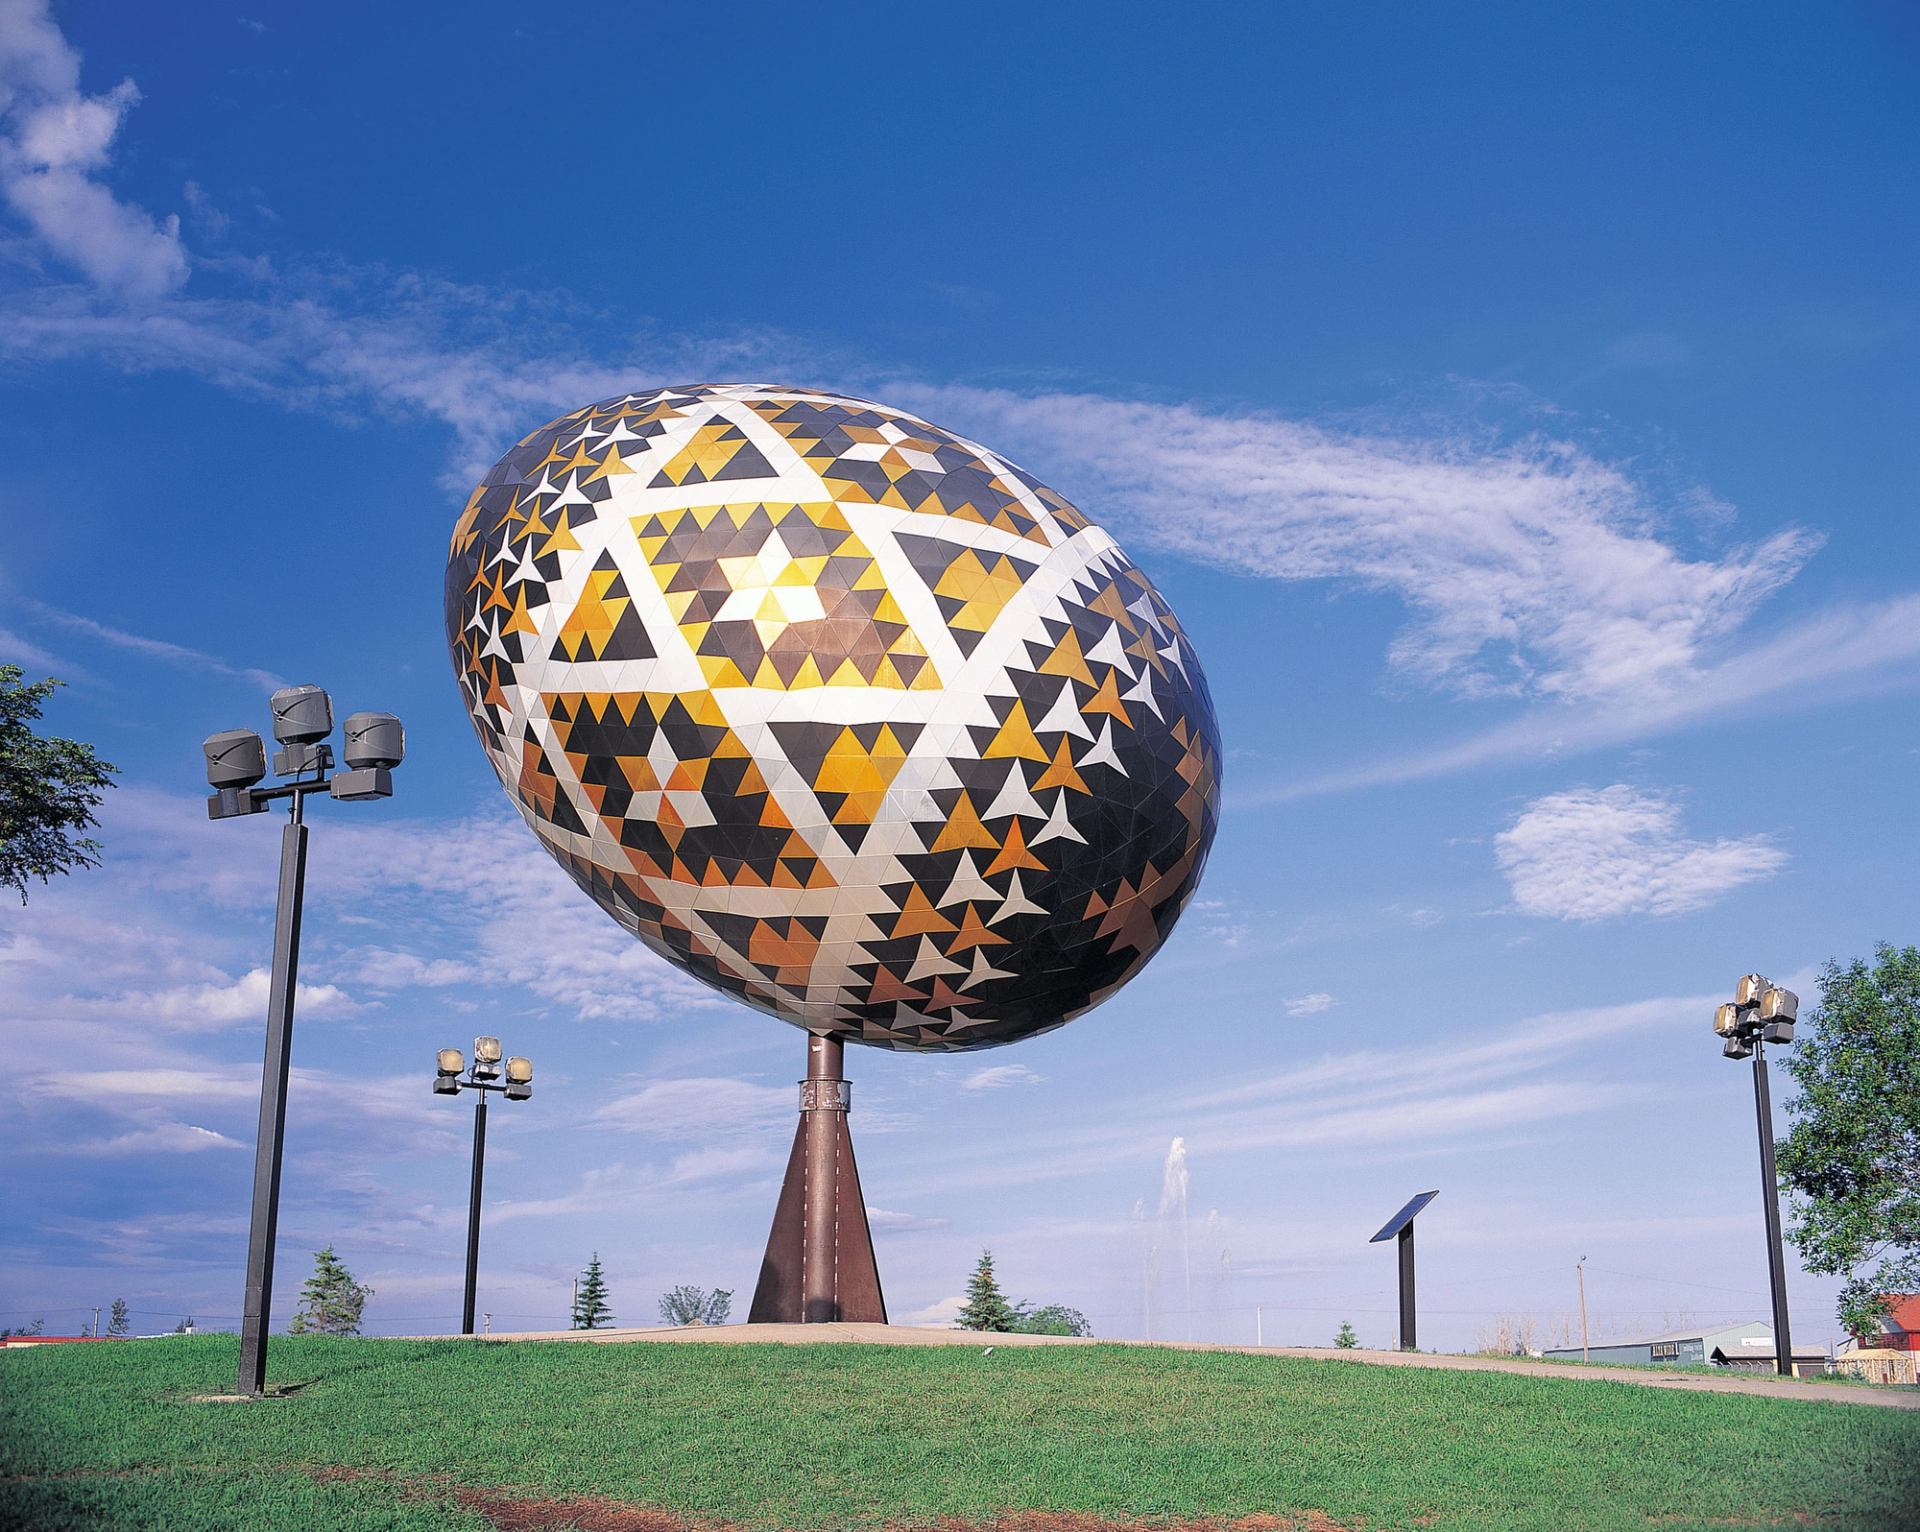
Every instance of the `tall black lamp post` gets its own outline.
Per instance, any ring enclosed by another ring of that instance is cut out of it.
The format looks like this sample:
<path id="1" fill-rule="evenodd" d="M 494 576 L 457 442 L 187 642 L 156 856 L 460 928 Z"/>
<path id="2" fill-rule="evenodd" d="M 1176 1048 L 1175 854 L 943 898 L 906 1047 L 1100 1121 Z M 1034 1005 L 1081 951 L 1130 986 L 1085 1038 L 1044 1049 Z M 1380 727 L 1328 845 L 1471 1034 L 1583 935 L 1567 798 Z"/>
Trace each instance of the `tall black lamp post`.
<path id="1" fill-rule="evenodd" d="M 1734 1060 L 1752 1058 L 1761 1165 L 1777 1371 L 1784 1376 L 1794 1375 L 1769 1085 L 1764 1049 L 1766 1043 L 1791 1044 L 1799 999 L 1793 992 L 1777 987 L 1759 974 L 1748 974 L 1738 982 L 1734 1001 L 1717 1007 L 1713 1029 L 1723 1040 L 1723 1056 Z"/>
<path id="2" fill-rule="evenodd" d="M 501 1091 L 508 1100 L 527 1100 L 532 1092 L 532 1064 L 524 1057 L 503 1058 L 499 1038 L 483 1035 L 474 1039 L 472 1064 L 462 1076 L 464 1062 L 458 1049 L 440 1049 L 436 1057 L 437 1071 L 433 1088 L 436 1094 L 456 1095 L 464 1088 L 477 1092 L 474 1129 L 462 1333 L 471 1336 L 475 1331 L 477 1276 L 488 1092 Z"/>
<path id="3" fill-rule="evenodd" d="M 278 897 L 256 1151 L 237 1393 L 256 1396 L 263 1394 L 282 1156 L 307 841 L 302 805 L 317 792 L 341 801 L 367 801 L 391 796 L 391 771 L 404 757 L 404 732 L 398 719 L 388 713 L 362 712 L 348 716 L 343 727 L 346 771 L 333 772 L 331 699 L 317 686 L 294 686 L 275 692 L 270 699 L 275 740 L 274 775 L 290 779 L 274 787 L 256 786 L 267 775 L 264 742 L 253 730 L 228 730 L 209 736 L 204 743 L 211 820 L 263 813 L 273 801 L 287 800 L 290 815 L 282 836 Z"/>

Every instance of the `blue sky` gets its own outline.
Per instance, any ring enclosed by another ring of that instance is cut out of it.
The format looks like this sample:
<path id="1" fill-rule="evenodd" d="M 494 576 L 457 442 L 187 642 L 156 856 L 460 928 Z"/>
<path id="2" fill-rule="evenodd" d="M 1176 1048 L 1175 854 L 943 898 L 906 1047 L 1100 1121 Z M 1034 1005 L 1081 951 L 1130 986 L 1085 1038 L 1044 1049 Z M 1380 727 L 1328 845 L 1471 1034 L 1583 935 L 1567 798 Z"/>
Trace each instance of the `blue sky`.
<path id="1" fill-rule="evenodd" d="M 212 729 L 265 723 L 265 692 L 294 679 L 406 718 L 412 749 L 392 802 L 317 812 L 276 1313 L 289 1313 L 307 1252 L 329 1241 L 376 1291 L 370 1326 L 392 1334 L 458 1324 L 468 1112 L 427 1092 L 431 1050 L 491 1031 L 538 1066 L 534 1101 L 494 1113 L 481 1305 L 503 1329 L 560 1322 L 571 1276 L 598 1250 L 624 1321 L 677 1281 L 751 1291 L 791 1128 L 800 1036 L 692 985 L 625 937 L 552 869 L 505 803 L 465 723 L 440 632 L 440 561 L 466 488 L 505 445 L 561 410 L 647 382 L 763 379 L 835 387 L 894 402 L 1011 455 L 1109 526 L 1180 612 L 1207 666 L 1228 753 L 1224 823 L 1199 900 L 1168 947 L 1121 996 L 1060 1032 L 1003 1051 L 941 1059 L 852 1051 L 855 1135 L 893 1316 L 941 1318 L 986 1244 L 1014 1294 L 1078 1306 L 1111 1333 L 1271 1340 L 1392 1342 L 1392 1256 L 1365 1238 L 1415 1189 L 1443 1189 L 1422 1223 L 1423 1342 L 1466 1347 L 1508 1315 L 1560 1339 L 1583 1255 L 1596 1327 L 1615 1336 L 1766 1312 L 1748 1076 L 1717 1056 L 1710 1009 L 1749 968 L 1808 990 L 1819 962 L 1914 938 L 1920 567 L 1914 539 L 1916 26 L 1894 7 L 1313 7 L 625 8 L 570 27 L 500 6 L 173 11 L 0 0 L 0 656 L 69 680 L 50 717 L 124 768 L 105 817 L 106 863 L 0 915 L 0 1006 L 10 1054 L 0 1325 L 126 1298 L 142 1327 L 238 1315 L 276 835 L 270 821 L 205 822 L 197 741 Z M 1832 1283 L 1794 1272 L 1796 1338 L 1830 1339 Z M 1179 1139 L 1191 1220 L 1180 1226 L 1166 1171 Z"/>

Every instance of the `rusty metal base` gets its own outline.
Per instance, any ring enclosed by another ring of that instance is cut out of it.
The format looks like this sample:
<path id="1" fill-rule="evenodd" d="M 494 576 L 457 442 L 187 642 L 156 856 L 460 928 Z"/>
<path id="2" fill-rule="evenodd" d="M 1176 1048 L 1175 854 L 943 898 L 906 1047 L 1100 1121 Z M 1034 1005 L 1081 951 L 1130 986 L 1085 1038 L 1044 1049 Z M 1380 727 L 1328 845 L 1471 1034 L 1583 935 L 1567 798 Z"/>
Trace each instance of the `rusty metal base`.
<path id="1" fill-rule="evenodd" d="M 749 1315 L 749 1323 L 888 1322 L 847 1120 L 849 1092 L 841 1075 L 842 1045 L 837 1039 L 809 1037 L 808 1076 L 802 1084 L 801 1115 Z"/>

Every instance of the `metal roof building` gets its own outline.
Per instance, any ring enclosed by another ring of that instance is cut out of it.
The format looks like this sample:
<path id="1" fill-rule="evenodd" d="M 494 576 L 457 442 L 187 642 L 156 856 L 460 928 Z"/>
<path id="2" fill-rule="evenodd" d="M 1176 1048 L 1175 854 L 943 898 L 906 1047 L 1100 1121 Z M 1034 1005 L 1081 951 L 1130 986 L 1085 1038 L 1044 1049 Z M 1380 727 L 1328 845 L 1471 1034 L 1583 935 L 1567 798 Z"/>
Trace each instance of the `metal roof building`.
<path id="1" fill-rule="evenodd" d="M 1770 1323 L 1758 1320 L 1706 1328 L 1696 1327 L 1662 1334 L 1643 1340 L 1589 1345 L 1584 1357 L 1595 1363 L 1638 1365 L 1707 1365 L 1718 1361 L 1721 1366 L 1745 1360 L 1749 1355 L 1760 1354 L 1772 1360 L 1774 1341 Z M 1547 1349 L 1542 1355 L 1553 1360 L 1582 1360 L 1584 1351 L 1578 1346 Z"/>

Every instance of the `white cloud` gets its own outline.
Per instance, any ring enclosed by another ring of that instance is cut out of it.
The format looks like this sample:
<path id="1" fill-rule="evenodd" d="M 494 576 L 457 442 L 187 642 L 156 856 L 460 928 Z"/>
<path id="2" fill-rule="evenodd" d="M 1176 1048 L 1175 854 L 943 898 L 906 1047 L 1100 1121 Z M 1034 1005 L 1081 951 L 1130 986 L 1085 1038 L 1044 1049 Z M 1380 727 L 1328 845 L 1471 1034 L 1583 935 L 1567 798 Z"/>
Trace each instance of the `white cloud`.
<path id="1" fill-rule="evenodd" d="M 0 663 L 18 664 L 25 670 L 37 670 L 70 681 L 86 679 L 87 673 L 10 629 L 0 628 Z"/>
<path id="2" fill-rule="evenodd" d="M 730 1002 L 667 963 L 609 918 L 586 913 L 584 896 L 539 845 L 517 816 L 502 810 L 451 823 L 399 822 L 330 825 L 330 841 L 336 848 L 314 879 L 316 890 L 361 914 L 399 916 L 418 909 L 424 895 L 448 930 L 447 944 L 468 955 L 469 966 L 491 984 L 520 984 L 582 1019 L 650 1019 L 674 1010 L 725 1008 Z M 422 970 L 431 979 L 448 973 L 427 963 Z"/>
<path id="3" fill-rule="evenodd" d="M 392 989 L 414 987 L 441 987 L 467 982 L 479 976 L 471 964 L 452 958 L 423 959 L 415 953 L 387 948 L 367 948 L 343 960 L 343 966 L 351 970 L 355 982 L 374 989 Z"/>
<path id="4" fill-rule="evenodd" d="M 1772 876 L 1788 859 L 1765 835 L 1705 842 L 1683 835 L 1679 803 L 1657 791 L 1618 784 L 1600 789 L 1580 788 L 1534 800 L 1495 840 L 1495 856 L 1509 883 L 1516 909 L 1522 914 L 1566 920 L 1596 920 L 1632 914 L 1672 915 L 1705 908 L 1744 884 Z"/>
<path id="5" fill-rule="evenodd" d="M 797 1094 L 792 1086 L 767 1086 L 740 1079 L 723 1077 L 693 1077 L 652 1082 L 614 1098 L 594 1112 L 592 1122 L 665 1140 L 704 1137 L 720 1133 L 765 1133 L 790 1124 L 797 1110 Z"/>
<path id="6" fill-rule="evenodd" d="M 176 216 L 160 220 L 120 200 L 95 176 L 108 168 L 109 151 L 127 112 L 140 100 L 131 79 L 98 96 L 84 95 L 79 88 L 79 56 L 58 32 L 43 0 L 0 0 L 0 193 L 47 249 L 105 290 L 147 300 L 171 292 L 185 281 L 189 267 Z"/>
<path id="7" fill-rule="evenodd" d="M 895 1322 L 903 1325 L 918 1326 L 955 1327 L 960 1313 L 968 1303 L 964 1293 L 944 1298 L 913 1312 L 901 1315 Z"/>
<path id="8" fill-rule="evenodd" d="M 73 1009 L 125 1015 L 131 1021 L 161 1023 L 183 1031 L 213 1029 L 236 1021 L 258 1021 L 264 1019 L 270 988 L 270 973 L 264 966 L 234 978 L 98 997 L 69 999 Z M 349 995 L 334 985 L 297 983 L 294 1008 L 300 1017 L 346 1013 L 357 1008 Z"/>
<path id="9" fill-rule="evenodd" d="M 246 1144 L 210 1129 L 186 1123 L 169 1122 L 148 1128 L 138 1129 L 106 1139 L 86 1141 L 70 1146 L 69 1152 L 93 1155 L 194 1153 L 218 1149 L 246 1149 Z"/>
<path id="10" fill-rule="evenodd" d="M 866 1211 L 870 1226 L 879 1232 L 919 1232 L 948 1227 L 949 1220 L 942 1218 L 932 1218 L 867 1206 Z"/>
<path id="11" fill-rule="evenodd" d="M 1691 559 L 1655 534 L 1659 510 L 1625 473 L 1570 444 L 1541 439 L 1494 447 L 1462 437 L 1422 438 L 1343 432 L 1266 415 L 1064 393 L 1042 394 L 908 383 L 889 388 L 900 397 L 1041 467 L 1049 481 L 1133 539 L 1215 565 L 1270 578 L 1340 580 L 1398 595 L 1414 616 L 1390 651 L 1395 668 L 1416 682 L 1467 694 L 1506 693 L 1571 699 L 1630 695 L 1678 687 L 1697 670 L 1706 643 L 1739 627 L 1764 595 L 1793 577 L 1819 539 L 1791 530 L 1713 558 Z"/>
<path id="12" fill-rule="evenodd" d="M 951 1196 L 958 1187 L 998 1187 L 1100 1173 L 1117 1162 L 1155 1158 L 1173 1134 L 1185 1135 L 1189 1155 L 1246 1154 L 1285 1148 L 1307 1155 L 1337 1152 L 1350 1164 L 1354 1155 L 1433 1154 L 1500 1131 L 1526 1143 L 1562 1131 L 1578 1117 L 1611 1113 L 1645 1099 L 1645 1083 L 1594 1079 L 1581 1051 L 1599 1026 L 1618 1038 L 1638 1031 L 1663 1032 L 1712 1009 L 1713 998 L 1695 996 L 1636 1001 L 1619 997 L 1583 1010 L 1544 1013 L 1495 1032 L 1470 1033 L 1466 1017 L 1434 1016 L 1434 1032 L 1443 1039 L 1430 1045 L 1357 1049 L 1329 1054 L 1227 1085 L 1116 1101 L 1097 1118 L 1073 1125 L 1044 1120 L 949 1151 L 924 1178 L 895 1177 L 889 1191 L 900 1196 Z"/>
<path id="13" fill-rule="evenodd" d="M 1331 1008 L 1335 1003 L 1334 996 L 1324 992 L 1314 992 L 1287 1000 L 1284 1005 L 1287 1014 L 1292 1017 L 1303 1017 L 1321 1013 Z"/>
<path id="14" fill-rule="evenodd" d="M 1894 688 L 1911 688 L 1920 676 L 1920 593 L 1877 602 L 1853 604 L 1774 631 L 1771 637 L 1703 671 L 1683 691 L 1622 698 L 1573 710 L 1556 705 L 1539 707 L 1467 739 L 1418 754 L 1388 757 L 1302 780 L 1228 789 L 1234 808 L 1270 806 L 1309 798 L 1429 779 L 1504 761 L 1563 757 L 1701 725 L 1746 712 L 1763 700 L 1778 708 L 1831 703 Z"/>
<path id="15" fill-rule="evenodd" d="M 265 670 L 235 666 L 216 656 L 179 644 L 114 628 L 82 615 L 65 611 L 33 598 L 15 595 L 13 599 L 22 607 L 49 622 L 115 647 L 180 667 L 245 679 L 268 692 L 287 685 L 283 678 Z"/>
<path id="16" fill-rule="evenodd" d="M 970 1091 L 990 1090 L 1022 1085 L 1042 1084 L 1043 1077 L 1023 1064 L 984 1066 L 974 1071 L 962 1083 L 961 1088 Z"/>

